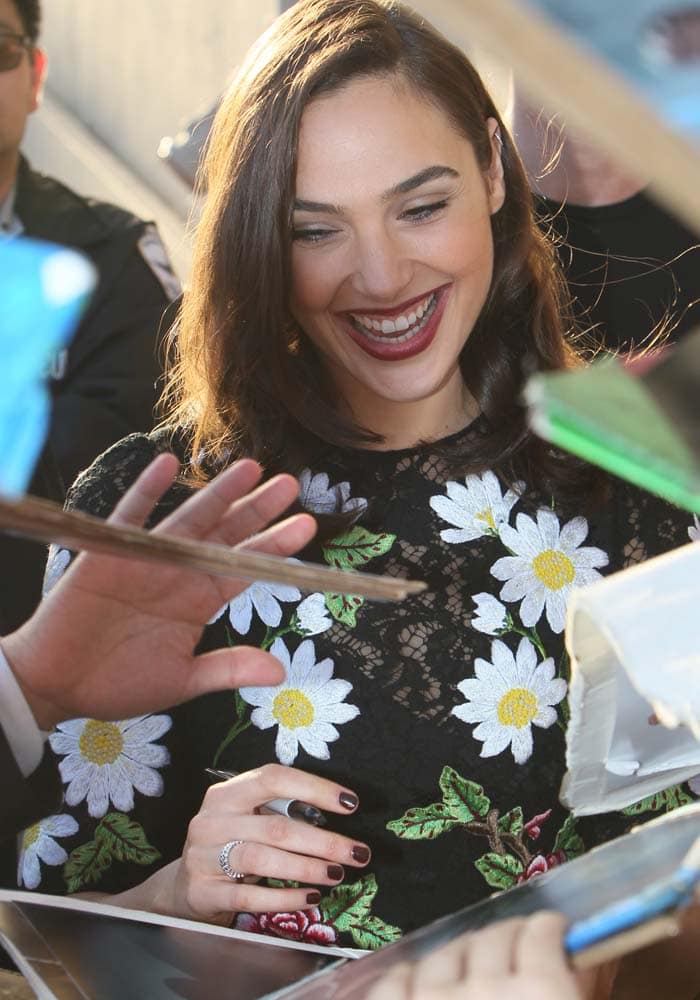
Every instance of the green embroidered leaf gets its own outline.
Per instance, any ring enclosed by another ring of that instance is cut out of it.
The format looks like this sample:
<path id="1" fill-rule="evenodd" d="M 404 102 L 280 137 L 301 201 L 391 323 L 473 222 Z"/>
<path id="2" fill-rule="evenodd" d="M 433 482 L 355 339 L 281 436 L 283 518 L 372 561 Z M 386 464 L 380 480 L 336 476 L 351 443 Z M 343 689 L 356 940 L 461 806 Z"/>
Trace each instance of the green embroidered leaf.
<path id="1" fill-rule="evenodd" d="M 621 811 L 626 815 L 637 815 L 648 811 L 657 812 L 662 810 L 669 811 L 695 801 L 692 797 L 682 789 L 681 785 L 676 785 L 645 798 Z"/>
<path id="2" fill-rule="evenodd" d="M 501 855 L 489 851 L 475 862 L 475 866 L 485 879 L 489 886 L 499 889 L 506 889 L 516 884 L 518 876 L 522 874 L 524 870 L 522 862 L 511 854 Z"/>
<path id="3" fill-rule="evenodd" d="M 325 603 L 328 610 L 334 619 L 342 623 L 351 627 L 356 627 L 356 616 L 358 609 L 364 605 L 364 598 L 353 595 L 330 593 L 325 593 Z"/>
<path id="4" fill-rule="evenodd" d="M 555 840 L 554 851 L 564 851 L 569 859 L 573 858 L 584 853 L 585 847 L 582 839 L 576 830 L 576 819 L 570 814 L 558 832 Z"/>
<path id="5" fill-rule="evenodd" d="M 295 889 L 300 887 L 300 883 L 292 880 L 280 880 L 269 877 L 265 879 L 267 886 L 275 888 L 293 888 Z"/>
<path id="6" fill-rule="evenodd" d="M 490 800 L 484 793 L 483 787 L 474 782 L 465 779 L 449 766 L 445 766 L 440 777 L 440 786 L 443 792 L 443 801 L 448 813 L 461 823 L 468 823 L 473 821 L 477 818 L 485 818 L 490 808 Z"/>
<path id="7" fill-rule="evenodd" d="M 386 923 L 376 916 L 371 915 L 360 925 L 351 925 L 349 929 L 354 943 L 357 947 L 369 950 L 376 950 L 385 945 L 397 940 L 403 935 L 400 928 Z"/>
<path id="8" fill-rule="evenodd" d="M 100 822 L 95 831 L 95 840 L 114 858 L 120 861 L 130 861 L 142 865 L 149 865 L 160 858 L 160 852 L 148 843 L 145 832 L 139 824 L 123 813 L 113 812 L 106 815 Z"/>
<path id="9" fill-rule="evenodd" d="M 330 565 L 342 569 L 355 569 L 371 560 L 388 552 L 396 540 L 396 536 L 388 533 L 375 534 L 370 532 L 362 526 L 356 525 L 347 532 L 329 541 L 322 549 L 325 561 Z"/>
<path id="10" fill-rule="evenodd" d="M 497 829 L 501 833 L 507 833 L 516 835 L 522 831 L 524 827 L 524 820 L 522 808 L 517 806 L 498 819 Z"/>
<path id="11" fill-rule="evenodd" d="M 399 819 L 387 823 L 386 828 L 402 839 L 416 840 L 421 839 L 432 839 L 458 826 L 460 821 L 454 818 L 447 810 L 443 803 L 434 803 L 424 808 L 420 807 L 412 807 Z"/>
<path id="12" fill-rule="evenodd" d="M 74 893 L 79 891 L 85 886 L 98 881 L 104 872 L 110 867 L 112 860 L 109 850 L 96 840 L 91 840 L 73 850 L 65 863 L 63 871 L 68 893 Z"/>
<path id="13" fill-rule="evenodd" d="M 371 906 L 378 889 L 375 876 L 369 873 L 354 884 L 337 886 L 333 888 L 328 896 L 324 897 L 319 905 L 323 921 L 332 924 L 339 931 L 349 931 L 353 926 L 359 926 L 364 924 L 371 914 Z"/>

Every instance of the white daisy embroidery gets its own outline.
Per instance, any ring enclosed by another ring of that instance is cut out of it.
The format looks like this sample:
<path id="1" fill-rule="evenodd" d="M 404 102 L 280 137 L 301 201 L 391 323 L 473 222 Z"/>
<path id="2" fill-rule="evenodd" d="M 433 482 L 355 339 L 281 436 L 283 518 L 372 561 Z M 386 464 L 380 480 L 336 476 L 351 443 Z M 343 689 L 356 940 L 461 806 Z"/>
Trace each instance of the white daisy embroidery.
<path id="1" fill-rule="evenodd" d="M 693 525 L 689 526 L 688 531 L 688 535 L 691 541 L 700 541 L 700 522 L 698 519 L 697 515 L 693 515 Z"/>
<path id="2" fill-rule="evenodd" d="M 42 590 L 43 596 L 46 596 L 53 588 L 62 576 L 70 562 L 71 558 L 71 554 L 68 549 L 52 544 L 49 549 L 43 583 Z"/>
<path id="3" fill-rule="evenodd" d="M 280 624 L 282 617 L 280 602 L 293 602 L 301 599 L 301 592 L 295 587 L 288 585 L 264 582 L 255 582 L 233 600 L 221 608 L 210 620 L 209 624 L 219 619 L 227 610 L 232 627 L 241 635 L 246 635 L 250 629 L 254 610 L 265 625 L 275 628 Z"/>
<path id="4" fill-rule="evenodd" d="M 470 541 L 486 535 L 497 535 L 500 524 L 507 522 L 512 508 L 519 498 L 519 493 L 509 489 L 504 495 L 496 475 L 491 470 L 479 475 L 467 475 L 464 484 L 452 481 L 446 483 L 447 496 L 437 495 L 430 498 L 430 506 L 441 518 L 456 527 L 441 531 L 440 535 L 443 541 L 453 544 Z M 522 484 L 516 484 L 519 489 L 523 488 Z"/>
<path id="5" fill-rule="evenodd" d="M 535 649 L 527 638 L 521 638 L 515 657 L 502 640 L 492 642 L 492 663 L 477 657 L 475 664 L 475 677 L 463 680 L 457 687 L 467 700 L 467 704 L 455 706 L 451 712 L 465 723 L 478 723 L 473 732 L 474 738 L 484 743 L 479 756 L 490 757 L 498 755 L 510 745 L 516 764 L 524 764 L 531 756 L 533 748 L 532 725 L 548 729 L 557 719 L 556 705 L 566 696 L 567 684 L 563 679 L 554 677 L 555 671 L 553 658 L 548 658 L 538 665 Z"/>
<path id="6" fill-rule="evenodd" d="M 277 638 L 269 651 L 282 662 L 286 672 L 286 680 L 276 687 L 249 687 L 240 689 L 241 698 L 255 707 L 251 715 L 252 723 L 262 730 L 278 725 L 275 749 L 278 759 L 282 764 L 291 765 L 297 757 L 300 745 L 310 756 L 320 759 L 329 759 L 330 755 L 327 744 L 340 738 L 335 725 L 345 723 L 359 715 L 359 708 L 343 701 L 353 688 L 349 682 L 333 678 L 334 665 L 330 658 L 316 663 L 314 643 L 309 639 L 303 640 L 291 658 L 282 638 Z"/>
<path id="7" fill-rule="evenodd" d="M 49 738 L 53 752 L 66 756 L 59 764 L 61 776 L 67 787 L 65 797 L 66 805 L 75 806 L 86 798 L 90 816 L 102 817 L 108 811 L 110 800 L 118 811 L 129 812 L 134 807 L 134 789 L 149 797 L 161 796 L 163 789 L 163 779 L 156 769 L 169 764 L 169 751 L 164 747 L 153 743 L 171 728 L 172 720 L 168 715 L 149 715 L 116 722 L 106 722 L 82 718 L 61 723 Z"/>
<path id="8" fill-rule="evenodd" d="M 367 500 L 363 498 L 351 498 L 350 493 L 350 482 L 339 483 L 331 486 L 328 475 L 324 473 L 313 474 L 311 470 L 307 468 L 299 475 L 300 495 L 300 503 L 305 509 L 314 513 L 330 514 L 352 512 L 361 513 L 367 506 Z"/>
<path id="9" fill-rule="evenodd" d="M 475 629 L 490 635 L 495 635 L 506 626 L 507 616 L 507 610 L 503 604 L 490 594 L 486 593 L 481 593 L 473 596 L 476 607 L 476 611 L 471 620 L 471 624 Z"/>
<path id="10" fill-rule="evenodd" d="M 516 516 L 516 529 L 504 524 L 500 529 L 501 540 L 515 554 L 498 560 L 491 569 L 492 575 L 505 583 L 500 592 L 500 599 L 507 602 L 521 601 L 520 616 L 525 627 L 532 627 L 538 622 L 544 610 L 551 630 L 558 634 L 564 630 L 566 606 L 569 596 L 574 588 L 587 585 L 602 578 L 595 568 L 608 565 L 608 557 L 601 549 L 593 547 L 580 547 L 589 532 L 585 517 L 575 517 L 561 528 L 556 516 L 551 510 L 539 509 L 536 521 L 522 513 Z"/>
<path id="11" fill-rule="evenodd" d="M 53 866 L 64 864 L 68 856 L 64 848 L 59 845 L 54 838 L 70 836 L 78 832 L 79 825 L 72 816 L 64 814 L 50 816 L 26 829 L 22 837 L 18 862 L 17 879 L 18 885 L 33 890 L 39 886 L 41 881 L 40 861 Z"/>
<path id="12" fill-rule="evenodd" d="M 334 624 L 326 606 L 324 594 L 320 593 L 313 593 L 299 604 L 296 610 L 298 628 L 306 635 L 315 635 L 326 631 Z"/>

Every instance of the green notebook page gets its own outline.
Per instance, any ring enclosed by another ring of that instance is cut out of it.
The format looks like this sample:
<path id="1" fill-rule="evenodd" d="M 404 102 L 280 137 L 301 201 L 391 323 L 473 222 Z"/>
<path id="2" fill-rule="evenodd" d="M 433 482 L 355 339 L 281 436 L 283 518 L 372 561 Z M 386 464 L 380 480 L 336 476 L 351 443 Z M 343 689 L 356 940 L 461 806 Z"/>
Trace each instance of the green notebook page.
<path id="1" fill-rule="evenodd" d="M 530 410 L 530 424 L 539 435 L 558 446 L 654 493 L 693 513 L 700 513 L 700 467 L 669 419 L 655 401 L 643 382 L 626 372 L 623 365 L 614 359 L 603 359 L 582 370 L 535 375 L 529 381 L 525 390 L 525 397 Z"/>

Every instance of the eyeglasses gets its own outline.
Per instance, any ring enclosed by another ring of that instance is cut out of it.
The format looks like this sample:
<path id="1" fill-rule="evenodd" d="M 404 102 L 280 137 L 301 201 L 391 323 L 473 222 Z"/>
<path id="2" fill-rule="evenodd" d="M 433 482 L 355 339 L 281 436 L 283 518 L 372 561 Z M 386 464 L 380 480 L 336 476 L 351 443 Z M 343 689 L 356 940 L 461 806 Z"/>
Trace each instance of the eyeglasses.
<path id="1" fill-rule="evenodd" d="M 16 69 L 19 65 L 25 51 L 29 52 L 33 46 L 30 37 L 4 31 L 0 33 L 0 73 Z"/>

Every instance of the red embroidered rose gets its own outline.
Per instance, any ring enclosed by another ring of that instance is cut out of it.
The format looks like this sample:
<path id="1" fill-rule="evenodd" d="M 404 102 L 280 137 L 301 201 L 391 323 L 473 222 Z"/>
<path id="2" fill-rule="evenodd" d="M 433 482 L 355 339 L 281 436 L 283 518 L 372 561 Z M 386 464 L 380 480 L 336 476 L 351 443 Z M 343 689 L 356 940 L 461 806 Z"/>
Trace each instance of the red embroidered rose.
<path id="1" fill-rule="evenodd" d="M 545 813 L 536 815 L 524 825 L 524 831 L 532 840 L 536 840 L 540 836 L 542 826 L 548 819 L 551 814 L 552 810 L 548 809 Z"/>
<path id="2" fill-rule="evenodd" d="M 286 939 L 326 945 L 336 944 L 338 934 L 333 926 L 322 921 L 320 910 L 315 907 L 305 911 L 254 914 L 244 913 L 237 915 L 235 925 L 236 929 L 272 935 Z"/>
<path id="3" fill-rule="evenodd" d="M 567 859 L 565 852 L 560 850 L 546 855 L 538 855 L 532 859 L 524 873 L 518 877 L 518 884 L 545 873 L 552 868 L 553 868 L 565 863 Z"/>

